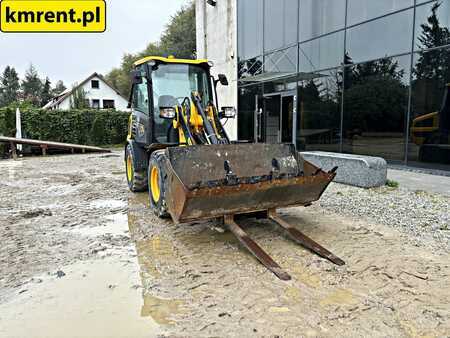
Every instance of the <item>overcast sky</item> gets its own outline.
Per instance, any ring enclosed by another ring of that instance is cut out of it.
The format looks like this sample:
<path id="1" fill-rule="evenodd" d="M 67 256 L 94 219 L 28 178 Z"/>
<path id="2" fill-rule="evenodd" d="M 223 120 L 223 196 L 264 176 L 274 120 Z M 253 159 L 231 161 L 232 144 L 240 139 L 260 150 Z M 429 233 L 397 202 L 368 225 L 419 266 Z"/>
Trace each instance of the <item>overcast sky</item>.
<path id="1" fill-rule="evenodd" d="M 188 0 L 107 0 L 107 29 L 105 33 L 45 33 L 0 33 L 0 72 L 7 64 L 15 67 L 22 79 L 25 70 L 33 63 L 42 78 L 48 76 L 54 85 L 57 80 L 63 80 L 67 87 L 74 82 L 82 80 L 93 72 L 105 74 L 112 68 L 120 65 L 122 54 L 142 51 L 149 42 L 157 41 L 169 19 Z"/>

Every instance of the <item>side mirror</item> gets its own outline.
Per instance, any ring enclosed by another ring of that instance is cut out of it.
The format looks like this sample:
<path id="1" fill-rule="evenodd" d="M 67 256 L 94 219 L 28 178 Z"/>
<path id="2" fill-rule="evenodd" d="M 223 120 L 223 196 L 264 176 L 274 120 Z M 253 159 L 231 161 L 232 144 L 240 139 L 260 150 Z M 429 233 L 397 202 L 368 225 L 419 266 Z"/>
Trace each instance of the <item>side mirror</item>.
<path id="1" fill-rule="evenodd" d="M 220 118 L 235 118 L 236 116 L 236 109 L 233 107 L 228 106 L 226 107 L 222 107 L 222 109 L 220 113 Z"/>
<path id="2" fill-rule="evenodd" d="M 141 72 L 137 70 L 134 70 L 131 72 L 132 84 L 142 84 L 143 82 L 142 78 L 142 74 Z"/>
<path id="3" fill-rule="evenodd" d="M 226 75 L 222 74 L 218 74 L 218 81 L 222 84 L 220 85 L 227 86 L 228 86 L 229 83 L 228 82 Z"/>
<path id="4" fill-rule="evenodd" d="M 162 118 L 167 119 L 171 119 L 175 118 L 176 114 L 176 112 L 175 108 L 178 104 L 177 100 L 172 96 L 170 95 L 163 95 L 159 97 L 158 102 L 159 109 L 160 111 L 159 116 Z"/>

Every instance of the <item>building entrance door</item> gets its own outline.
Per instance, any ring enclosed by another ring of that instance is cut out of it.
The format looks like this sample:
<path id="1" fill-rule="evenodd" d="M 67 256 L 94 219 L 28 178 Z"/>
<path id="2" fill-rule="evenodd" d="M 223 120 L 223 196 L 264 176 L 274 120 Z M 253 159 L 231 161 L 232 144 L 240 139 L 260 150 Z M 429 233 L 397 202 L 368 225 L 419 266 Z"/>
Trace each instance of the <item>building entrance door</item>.
<path id="1" fill-rule="evenodd" d="M 255 96 L 255 103 L 256 107 L 255 112 L 255 142 L 276 143 L 295 143 L 296 133 L 296 122 L 297 118 L 296 99 L 296 91 L 286 91 L 288 92 L 265 94 L 262 96 Z"/>

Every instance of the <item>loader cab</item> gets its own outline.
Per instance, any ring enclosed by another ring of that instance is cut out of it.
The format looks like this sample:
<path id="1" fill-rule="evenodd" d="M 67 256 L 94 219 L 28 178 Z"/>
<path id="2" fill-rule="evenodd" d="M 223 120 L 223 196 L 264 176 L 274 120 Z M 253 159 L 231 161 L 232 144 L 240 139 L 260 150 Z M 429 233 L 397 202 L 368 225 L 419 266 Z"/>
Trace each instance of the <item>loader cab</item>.
<path id="1" fill-rule="evenodd" d="M 177 131 L 173 127 L 172 116 L 161 113 L 161 109 L 171 107 L 164 107 L 164 103 L 171 99 L 178 104 L 182 104 L 183 100 L 190 97 L 192 92 L 197 92 L 202 101 L 202 105 L 205 109 L 211 103 L 217 106 L 217 99 L 214 89 L 218 82 L 224 83 L 227 78 L 212 79 L 210 72 L 210 63 L 206 60 L 185 60 L 169 58 L 149 57 L 137 62 L 132 73 L 132 92 L 130 98 L 130 105 L 133 111 L 132 118 L 138 122 L 132 136 L 138 143 L 149 145 L 154 144 L 167 145 L 179 143 Z"/>

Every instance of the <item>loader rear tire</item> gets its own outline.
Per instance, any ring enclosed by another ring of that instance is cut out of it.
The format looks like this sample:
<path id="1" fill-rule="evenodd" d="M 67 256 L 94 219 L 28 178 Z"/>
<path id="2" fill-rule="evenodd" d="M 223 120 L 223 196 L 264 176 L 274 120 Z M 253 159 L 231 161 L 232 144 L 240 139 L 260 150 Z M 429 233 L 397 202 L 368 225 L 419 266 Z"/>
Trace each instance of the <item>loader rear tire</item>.
<path id="1" fill-rule="evenodd" d="M 170 217 L 170 216 L 167 210 L 166 198 L 167 182 L 166 161 L 165 154 L 164 150 L 160 150 L 153 152 L 150 158 L 148 168 L 148 178 L 147 176 L 148 183 L 149 199 L 151 207 L 156 216 L 160 218 L 166 218 Z"/>
<path id="2" fill-rule="evenodd" d="M 148 186 L 147 181 L 147 175 L 145 171 L 139 172 L 135 171 L 134 159 L 132 145 L 128 144 L 125 151 L 125 165 L 127 181 L 129 189 L 133 192 L 141 192 L 146 190 Z"/>

